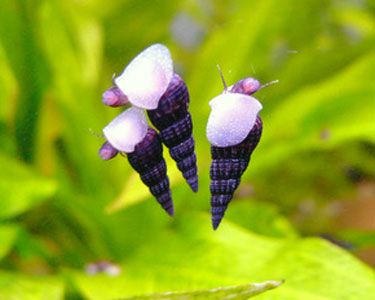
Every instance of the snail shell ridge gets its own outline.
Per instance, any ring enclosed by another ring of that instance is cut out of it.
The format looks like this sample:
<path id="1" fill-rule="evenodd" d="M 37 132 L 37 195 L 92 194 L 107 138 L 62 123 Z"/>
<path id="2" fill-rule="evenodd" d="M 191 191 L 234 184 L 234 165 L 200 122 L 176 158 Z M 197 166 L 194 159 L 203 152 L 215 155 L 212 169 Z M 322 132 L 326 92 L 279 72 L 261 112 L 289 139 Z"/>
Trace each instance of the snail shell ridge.
<path id="1" fill-rule="evenodd" d="M 211 146 L 212 162 L 210 170 L 211 184 L 210 182 L 211 202 L 211 215 L 213 228 L 217 229 L 224 215 L 228 205 L 232 199 L 235 191 L 239 186 L 242 175 L 247 168 L 250 160 L 251 155 L 259 142 L 262 132 L 262 121 L 258 116 L 253 127 L 245 139 L 240 144 L 227 147 L 221 147 Z"/>
<path id="2" fill-rule="evenodd" d="M 163 208 L 169 215 L 173 216 L 174 212 L 173 204 L 171 196 L 170 185 L 165 161 L 162 154 L 163 150 L 161 142 L 157 133 L 153 128 L 149 128 L 146 135 L 142 141 L 135 146 L 135 150 L 127 155 L 128 160 L 131 165 L 140 175 L 142 182 L 147 186 L 152 194 Z"/>
<path id="3" fill-rule="evenodd" d="M 148 115 L 152 123 L 160 132 L 160 137 L 162 141 L 169 149 L 170 155 L 176 162 L 178 168 L 182 173 L 192 190 L 196 192 L 198 189 L 198 179 L 194 140 L 192 136 L 192 132 L 193 126 L 191 116 L 188 110 L 189 102 L 189 93 L 186 85 L 178 74 L 174 74 L 167 90 L 160 99 L 157 109 L 153 110 L 148 110 Z"/>

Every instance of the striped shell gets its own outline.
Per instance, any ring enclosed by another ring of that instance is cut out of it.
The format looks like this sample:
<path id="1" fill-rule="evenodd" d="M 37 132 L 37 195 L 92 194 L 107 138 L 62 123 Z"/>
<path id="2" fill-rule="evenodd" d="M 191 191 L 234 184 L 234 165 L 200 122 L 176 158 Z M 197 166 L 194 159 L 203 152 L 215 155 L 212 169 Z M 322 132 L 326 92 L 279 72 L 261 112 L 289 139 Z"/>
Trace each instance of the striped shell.
<path id="1" fill-rule="evenodd" d="M 160 99 L 157 109 L 147 111 L 148 115 L 153 125 L 159 130 L 161 140 L 169 149 L 171 157 L 176 161 L 178 169 L 181 171 L 188 184 L 195 193 L 198 189 L 198 181 L 196 159 L 194 148 L 194 140 L 192 136 L 192 128 L 193 128 L 191 116 L 188 110 L 189 102 L 189 96 L 187 86 L 178 74 L 174 74 L 167 90 Z"/>
<path id="2" fill-rule="evenodd" d="M 166 171 L 166 163 L 162 155 L 163 149 L 158 135 L 156 131 L 150 128 L 149 128 L 146 135 L 142 141 L 136 145 L 134 151 L 130 153 L 127 153 L 128 160 L 131 165 L 140 175 L 142 181 L 149 189 L 151 193 L 169 215 L 173 216 L 174 211 L 169 182 Z"/>
<path id="3" fill-rule="evenodd" d="M 211 199 L 211 205 L 212 225 L 214 229 L 217 229 L 224 215 L 228 205 L 232 199 L 235 191 L 240 184 L 241 176 L 247 168 L 250 160 L 251 155 L 260 140 L 262 132 L 262 122 L 259 116 L 258 116 L 252 129 L 245 139 L 240 144 L 227 147 L 221 147 L 211 146 L 212 163 L 210 169 L 211 185 L 210 183 Z"/>
<path id="4" fill-rule="evenodd" d="M 239 81 L 232 86 L 228 88 L 228 91 L 213 99 L 210 103 L 212 110 L 207 127 L 207 136 L 211 144 L 211 148 L 212 162 L 210 170 L 211 184 L 210 182 L 211 200 L 211 207 L 212 225 L 214 229 L 217 229 L 224 215 L 228 205 L 232 199 L 235 191 L 239 186 L 242 175 L 247 168 L 252 154 L 260 140 L 262 132 L 262 121 L 258 114 L 262 107 L 258 100 L 250 96 L 262 88 L 259 81 L 253 78 L 246 78 Z"/>
<path id="5" fill-rule="evenodd" d="M 157 200 L 169 215 L 173 215 L 173 205 L 169 185 L 169 181 L 166 171 L 166 164 L 162 154 L 163 150 L 160 138 L 155 130 L 151 129 L 148 125 L 144 111 L 138 108 L 133 107 L 126 110 L 109 123 L 103 130 L 104 135 L 108 141 L 103 145 L 99 151 L 99 155 L 105 160 L 111 159 L 119 152 L 126 153 L 128 160 L 133 168 L 139 173 L 142 181 L 150 190 Z"/>

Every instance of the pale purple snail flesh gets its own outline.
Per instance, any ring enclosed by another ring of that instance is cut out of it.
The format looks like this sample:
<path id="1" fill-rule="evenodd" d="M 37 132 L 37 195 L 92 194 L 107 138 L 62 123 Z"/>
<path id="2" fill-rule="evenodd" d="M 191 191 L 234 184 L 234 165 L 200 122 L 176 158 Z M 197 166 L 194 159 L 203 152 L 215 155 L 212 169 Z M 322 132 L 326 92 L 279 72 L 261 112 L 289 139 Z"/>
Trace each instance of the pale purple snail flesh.
<path id="1" fill-rule="evenodd" d="M 168 147 L 171 157 L 176 161 L 178 169 L 182 172 L 183 176 L 193 191 L 197 193 L 198 187 L 198 182 L 196 158 L 194 147 L 194 140 L 192 136 L 192 130 L 193 128 L 191 116 L 188 110 L 189 102 L 189 93 L 186 85 L 179 75 L 175 73 L 166 91 L 160 99 L 157 109 L 147 111 L 149 117 L 152 123 L 159 131 L 162 142 Z"/>
<path id="2" fill-rule="evenodd" d="M 162 154 L 163 149 L 158 133 L 147 125 L 147 121 L 143 111 L 137 108 L 130 108 L 121 114 L 105 127 L 103 131 L 107 140 L 103 145 L 99 151 L 99 155 L 105 160 L 113 158 L 118 152 L 125 153 L 131 166 L 139 173 L 142 181 L 149 189 L 151 193 L 163 208 L 169 215 L 173 216 L 174 211 L 169 182 L 166 171 L 166 163 Z"/>
<path id="3" fill-rule="evenodd" d="M 105 160 L 109 160 L 115 157 L 119 152 L 118 150 L 113 147 L 110 143 L 106 141 L 101 147 L 99 150 L 99 154 L 102 159 Z"/>
<path id="4" fill-rule="evenodd" d="M 102 98 L 103 104 L 113 107 L 117 107 L 125 105 L 129 103 L 129 101 L 125 95 L 123 93 L 117 86 L 113 86 L 104 92 Z"/>
<path id="5" fill-rule="evenodd" d="M 241 141 L 233 144 L 228 140 L 223 143 L 231 144 L 228 146 L 223 146 L 211 145 L 212 164 L 210 170 L 211 184 L 210 182 L 211 200 L 211 213 L 212 225 L 215 230 L 218 228 L 228 206 L 233 197 L 234 192 L 239 186 L 242 175 L 249 165 L 251 155 L 260 141 L 262 130 L 262 121 L 258 114 L 261 107 L 254 105 L 255 114 L 250 122 L 250 129 L 245 137 L 240 138 Z M 261 86 L 258 80 L 251 78 L 246 78 L 239 81 L 223 93 L 230 93 L 250 96 L 262 88 L 274 82 Z M 248 101 L 256 101 L 255 98 L 249 97 Z M 242 122 L 247 120 L 239 120 Z M 220 139 L 224 139 L 221 135 Z"/>

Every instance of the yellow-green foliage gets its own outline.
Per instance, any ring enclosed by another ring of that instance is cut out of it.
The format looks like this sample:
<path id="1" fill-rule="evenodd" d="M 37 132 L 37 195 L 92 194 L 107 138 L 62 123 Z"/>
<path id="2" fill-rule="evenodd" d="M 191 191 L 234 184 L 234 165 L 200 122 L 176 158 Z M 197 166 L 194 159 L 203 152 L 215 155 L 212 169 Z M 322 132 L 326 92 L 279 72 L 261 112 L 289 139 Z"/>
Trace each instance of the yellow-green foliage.
<path id="1" fill-rule="evenodd" d="M 375 246 L 374 234 L 352 230 L 342 233 L 332 226 L 331 216 L 325 209 L 335 200 L 351 196 L 358 178 L 374 183 L 375 115 L 375 39 L 374 8 L 370 1 L 294 0 L 111 1 L 1 0 L 0 7 L 0 299 L 110 299 L 157 293 L 140 299 L 244 299 L 277 286 L 282 279 L 284 285 L 256 297 L 260 299 L 371 299 L 375 293 L 375 279 L 373 271 L 347 251 L 317 237 L 304 237 L 308 234 L 329 233 L 346 238 L 355 246 Z M 123 157 L 104 163 L 96 153 L 103 141 L 97 134 L 121 109 L 106 108 L 101 102 L 101 93 L 110 86 L 113 73 L 120 73 L 131 58 L 154 42 L 161 42 L 171 49 L 177 71 L 186 81 L 189 88 L 200 180 L 198 194 L 191 193 L 165 150 L 176 210 L 173 220 L 162 211 Z M 255 94 L 263 105 L 264 134 L 244 176 L 239 190 L 219 230 L 215 232 L 210 228 L 209 205 L 209 179 L 210 149 L 204 133 L 209 111 L 208 101 L 223 90 L 216 64 L 220 65 L 228 84 L 251 75 L 264 83 L 278 78 L 280 83 Z M 86 264 L 107 259 L 121 269 L 121 274 L 112 277 L 104 273 L 89 276 L 85 271 Z M 310 203 L 315 207 L 307 218 L 299 212 Z M 196 32 L 192 41 L 183 40 L 192 32 Z M 178 26 L 181 33 L 173 34 Z M 179 292 L 169 296 L 168 291 Z"/>

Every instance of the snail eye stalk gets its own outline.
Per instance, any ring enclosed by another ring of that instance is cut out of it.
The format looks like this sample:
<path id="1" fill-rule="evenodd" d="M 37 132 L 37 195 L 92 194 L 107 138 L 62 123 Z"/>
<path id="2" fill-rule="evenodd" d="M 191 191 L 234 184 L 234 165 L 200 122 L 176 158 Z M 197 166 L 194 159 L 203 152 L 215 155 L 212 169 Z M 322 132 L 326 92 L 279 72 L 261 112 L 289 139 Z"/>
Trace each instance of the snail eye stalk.
<path id="1" fill-rule="evenodd" d="M 223 74 L 221 68 L 219 64 L 217 64 L 218 71 L 221 78 L 224 89 L 224 93 L 227 92 L 228 88 Z"/>
<path id="2" fill-rule="evenodd" d="M 258 90 L 271 86 L 271 85 L 279 83 L 279 80 L 275 80 L 271 81 L 265 84 L 261 85 L 259 89 Z"/>

